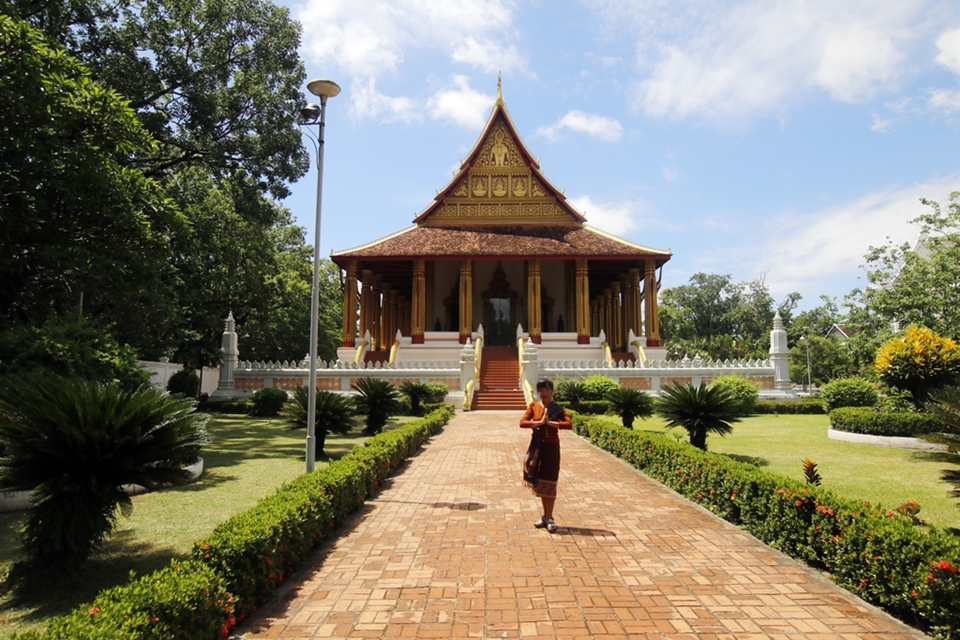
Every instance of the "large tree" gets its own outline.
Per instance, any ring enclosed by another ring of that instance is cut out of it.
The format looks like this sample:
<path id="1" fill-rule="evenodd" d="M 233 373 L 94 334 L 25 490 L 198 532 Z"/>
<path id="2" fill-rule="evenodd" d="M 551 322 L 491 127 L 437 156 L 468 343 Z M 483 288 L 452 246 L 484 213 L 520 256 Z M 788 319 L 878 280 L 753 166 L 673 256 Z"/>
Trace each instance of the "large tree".
<path id="1" fill-rule="evenodd" d="M 686 285 L 665 289 L 661 295 L 661 330 L 667 349 L 678 355 L 698 353 L 703 356 L 724 359 L 762 356 L 769 348 L 769 336 L 775 312 L 774 301 L 762 276 L 755 280 L 735 283 L 730 275 L 701 273 L 694 274 Z M 801 295 L 792 292 L 777 308 L 787 321 Z"/>
<path id="2" fill-rule="evenodd" d="M 97 299 L 140 301 L 150 305 L 163 306 L 170 236 L 186 231 L 185 221 L 157 184 L 129 163 L 132 155 L 155 153 L 155 143 L 120 96 L 92 79 L 87 69 L 33 27 L 7 15 L 0 15 L 0 137 L 0 219 L 4 230 L 0 238 L 0 304 L 3 328 L 17 323 L 42 324 L 50 314 L 79 309 L 82 295 L 88 308 Z"/>
<path id="3" fill-rule="evenodd" d="M 936 201 L 921 200 L 933 210 L 913 220 L 920 228 L 920 239 L 914 246 L 889 244 L 879 247 L 872 247 L 867 256 L 867 273 L 870 286 L 860 293 L 861 314 L 865 319 L 902 327 L 913 325 L 926 327 L 941 335 L 960 338 L 960 191 L 950 194 L 950 202 L 945 211 Z"/>

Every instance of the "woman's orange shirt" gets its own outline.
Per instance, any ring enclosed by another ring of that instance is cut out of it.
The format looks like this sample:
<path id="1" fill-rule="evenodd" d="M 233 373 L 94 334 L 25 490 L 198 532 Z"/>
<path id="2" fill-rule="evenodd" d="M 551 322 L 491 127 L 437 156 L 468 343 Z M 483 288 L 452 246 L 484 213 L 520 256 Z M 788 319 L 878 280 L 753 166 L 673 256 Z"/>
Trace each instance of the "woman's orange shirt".
<path id="1" fill-rule="evenodd" d="M 534 428 L 544 415 L 545 409 L 542 404 L 537 401 L 529 405 L 520 421 L 520 428 Z M 565 410 L 558 421 L 554 421 L 559 425 L 555 428 L 548 428 L 544 430 L 546 436 L 543 442 L 559 444 L 558 429 L 572 429 L 572 423 Z"/>

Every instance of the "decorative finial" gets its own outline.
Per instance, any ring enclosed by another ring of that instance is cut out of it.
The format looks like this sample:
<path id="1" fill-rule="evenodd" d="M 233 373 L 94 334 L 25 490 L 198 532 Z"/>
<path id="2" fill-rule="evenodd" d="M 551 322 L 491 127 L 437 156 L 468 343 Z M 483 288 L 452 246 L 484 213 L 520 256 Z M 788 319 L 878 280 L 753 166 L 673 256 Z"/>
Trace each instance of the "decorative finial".
<path id="1" fill-rule="evenodd" d="M 498 73 L 497 95 L 496 104 L 499 106 L 503 106 L 502 87 L 502 74 Z"/>

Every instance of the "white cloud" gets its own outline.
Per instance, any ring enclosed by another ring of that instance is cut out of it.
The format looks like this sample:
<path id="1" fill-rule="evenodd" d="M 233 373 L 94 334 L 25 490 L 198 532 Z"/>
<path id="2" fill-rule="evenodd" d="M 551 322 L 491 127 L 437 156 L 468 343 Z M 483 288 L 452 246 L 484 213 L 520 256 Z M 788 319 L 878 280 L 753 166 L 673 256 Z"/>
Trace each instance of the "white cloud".
<path id="1" fill-rule="evenodd" d="M 869 247 L 886 244 L 888 236 L 895 244 L 915 241 L 919 230 L 908 222 L 929 210 L 918 201 L 923 197 L 943 201 L 956 187 L 960 173 L 943 178 L 933 178 L 924 183 L 905 188 L 885 190 L 867 194 L 854 201 L 805 214 L 792 213 L 777 216 L 767 230 L 767 239 L 755 264 L 747 266 L 748 271 L 769 271 L 768 284 L 775 293 L 784 293 L 795 290 L 814 291 L 837 277 L 845 277 L 858 272 Z"/>
<path id="2" fill-rule="evenodd" d="M 955 111 L 960 111 L 960 91 L 942 90 L 931 90 L 928 102 L 929 106 L 935 110 L 949 114 Z"/>
<path id="3" fill-rule="evenodd" d="M 960 28 L 943 32 L 937 39 L 936 44 L 939 52 L 935 60 L 939 64 L 949 69 L 955 73 L 960 74 Z"/>
<path id="4" fill-rule="evenodd" d="M 873 122 L 871 126 L 872 131 L 880 133 L 885 133 L 893 130 L 893 121 L 888 119 L 882 119 L 878 114 L 874 113 L 873 116 Z"/>
<path id="5" fill-rule="evenodd" d="M 432 118 L 440 120 L 444 119 L 451 120 L 460 126 L 475 129 L 482 127 L 486 122 L 489 116 L 490 110 L 495 98 L 476 91 L 469 86 L 469 80 L 466 76 L 456 75 L 453 79 L 453 88 L 442 89 L 435 93 L 427 102 L 427 107 Z"/>
<path id="6" fill-rule="evenodd" d="M 422 119 L 421 113 L 413 99 L 405 97 L 389 97 L 379 92 L 376 87 L 376 80 L 372 78 L 364 80 L 357 80 L 351 84 L 351 97 L 354 114 L 359 119 L 369 118 L 373 119 L 380 118 L 384 122 L 399 122 L 412 123 Z"/>
<path id="7" fill-rule="evenodd" d="M 506 70 L 522 68 L 524 64 L 523 59 L 514 44 L 504 48 L 500 43 L 490 40 L 477 41 L 474 37 L 469 37 L 453 52 L 452 57 L 454 61 L 468 64 L 485 72 L 492 73 Z"/>
<path id="8" fill-rule="evenodd" d="M 637 217 L 641 210 L 646 208 L 642 204 L 628 201 L 613 203 L 595 203 L 591 197 L 586 195 L 575 198 L 568 198 L 568 202 L 576 209 L 584 215 L 590 225 L 598 229 L 622 236 L 641 228 Z"/>
<path id="9" fill-rule="evenodd" d="M 448 0 L 442 3 L 431 0 L 308 0 L 294 8 L 295 17 L 303 24 L 302 54 L 308 61 L 329 70 L 329 75 L 344 74 L 362 95 L 352 97 L 355 117 L 376 118 L 387 114 L 385 120 L 409 122 L 415 120 L 408 108 L 423 99 L 384 96 L 376 92 L 375 81 L 387 74 L 397 72 L 408 55 L 439 53 L 455 63 L 465 64 L 487 73 L 498 71 L 510 72 L 524 69 L 525 61 L 515 45 L 503 43 L 500 39 L 516 35 L 511 29 L 515 0 Z M 430 103 L 445 101 L 446 96 L 433 96 Z"/>
<path id="10" fill-rule="evenodd" d="M 679 171 L 672 169 L 668 167 L 664 166 L 662 169 L 662 175 L 664 180 L 668 182 L 672 182 L 676 180 L 681 175 Z"/>
<path id="11" fill-rule="evenodd" d="M 542 136 L 550 140 L 556 140 L 561 130 L 566 129 L 580 133 L 584 133 L 594 138 L 608 142 L 614 142 L 620 139 L 623 133 L 623 128 L 619 121 L 613 118 L 582 112 L 578 110 L 572 110 L 551 125 L 538 128 L 534 135 Z"/>
<path id="12" fill-rule="evenodd" d="M 585 0 L 611 30 L 635 40 L 637 77 L 631 99 L 633 107 L 651 116 L 677 120 L 690 117 L 721 121 L 738 120 L 780 112 L 811 92 L 824 91 L 836 100 L 849 103 L 867 101 L 881 91 L 893 89 L 909 67 L 910 54 L 917 50 L 938 22 L 929 18 L 934 5 L 943 17 L 960 14 L 960 10 L 938 0 L 906 0 L 884 3 L 856 0 L 828 2 L 745 0 L 721 3 L 692 0 Z"/>

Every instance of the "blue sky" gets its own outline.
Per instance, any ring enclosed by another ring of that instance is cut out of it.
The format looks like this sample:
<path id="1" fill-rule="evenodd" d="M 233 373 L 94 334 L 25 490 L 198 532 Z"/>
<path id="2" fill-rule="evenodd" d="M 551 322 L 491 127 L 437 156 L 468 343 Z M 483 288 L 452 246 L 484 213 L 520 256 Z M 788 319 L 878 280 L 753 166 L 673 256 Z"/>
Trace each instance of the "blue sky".
<path id="1" fill-rule="evenodd" d="M 328 102 L 321 252 L 349 248 L 406 227 L 448 181 L 478 137 L 494 103 L 498 72 L 502 72 L 504 100 L 517 127 L 545 174 L 595 226 L 649 246 L 672 249 L 674 256 L 663 271 L 664 287 L 681 285 L 695 272 L 730 273 L 737 282 L 764 276 L 775 298 L 799 290 L 802 309 L 818 305 L 820 294 L 840 297 L 863 283 L 861 265 L 869 246 L 917 239 L 909 220 L 924 212 L 921 196 L 945 202 L 951 191 L 960 190 L 960 2 L 910 0 L 811 2 L 807 0 L 708 2 L 693 0 L 589 0 L 575 1 L 447 0 L 312 0 L 285 3 L 305 28 L 301 51 L 309 76 L 337 80 L 344 92 Z M 296 184 L 286 203 L 313 240 L 316 176 L 315 170 Z"/>

